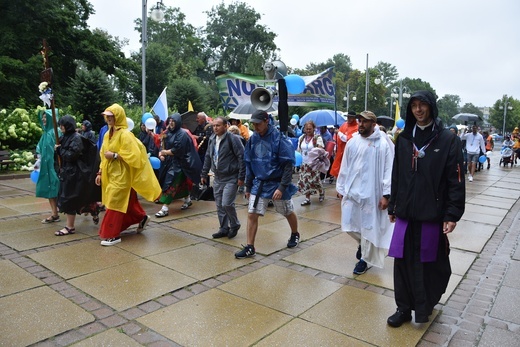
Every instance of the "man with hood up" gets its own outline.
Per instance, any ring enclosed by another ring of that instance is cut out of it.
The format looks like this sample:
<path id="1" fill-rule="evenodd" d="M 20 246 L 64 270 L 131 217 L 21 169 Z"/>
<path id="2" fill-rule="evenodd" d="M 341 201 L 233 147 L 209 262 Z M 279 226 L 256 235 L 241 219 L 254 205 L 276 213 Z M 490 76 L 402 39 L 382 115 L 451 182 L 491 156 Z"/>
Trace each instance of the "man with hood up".
<path id="1" fill-rule="evenodd" d="M 96 143 L 96 137 L 94 132 L 92 129 L 92 125 L 90 121 L 86 120 L 85 119 L 82 123 L 81 130 L 80 134 L 84 137 L 88 139 L 93 143 Z"/>
<path id="2" fill-rule="evenodd" d="M 392 177 L 391 194 L 388 210 L 390 219 L 395 225 L 389 252 L 389 256 L 394 257 L 394 289 L 397 311 L 386 320 L 389 326 L 398 327 L 412 319 L 411 310 L 415 311 L 415 323 L 428 323 L 428 317 L 446 289 L 451 273 L 449 254 L 450 250 L 447 235 L 455 229 L 457 223 L 463 215 L 465 206 L 465 187 L 461 141 L 450 130 L 445 129 L 438 115 L 435 96 L 430 91 L 418 91 L 412 95 L 407 107 L 405 127 L 396 141 Z"/>
<path id="3" fill-rule="evenodd" d="M 133 224 L 138 224 L 137 230 L 138 234 L 143 231 L 149 221 L 150 217 L 146 215 L 137 198 L 137 193 L 147 200 L 152 201 L 158 198 L 161 193 L 161 189 L 148 158 L 147 152 L 144 146 L 128 129 L 125 111 L 120 105 L 114 104 L 103 112 L 109 129 L 106 133 L 100 150 L 101 162 L 95 183 L 102 186 L 102 201 L 107 209 L 100 228 L 101 246 L 111 246 L 121 242 L 120 233 Z"/>

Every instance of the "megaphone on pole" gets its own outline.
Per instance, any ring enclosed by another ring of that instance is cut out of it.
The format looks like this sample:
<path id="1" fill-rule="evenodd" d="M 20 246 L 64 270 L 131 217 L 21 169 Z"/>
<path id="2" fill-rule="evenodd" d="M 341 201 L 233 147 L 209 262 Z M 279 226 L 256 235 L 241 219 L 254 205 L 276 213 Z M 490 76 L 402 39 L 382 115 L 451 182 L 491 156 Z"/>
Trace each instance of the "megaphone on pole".
<path id="1" fill-rule="evenodd" d="M 273 102 L 273 99 L 276 94 L 274 90 L 261 87 L 256 87 L 252 92 L 250 97 L 252 106 L 259 110 L 266 110 L 270 108 Z"/>

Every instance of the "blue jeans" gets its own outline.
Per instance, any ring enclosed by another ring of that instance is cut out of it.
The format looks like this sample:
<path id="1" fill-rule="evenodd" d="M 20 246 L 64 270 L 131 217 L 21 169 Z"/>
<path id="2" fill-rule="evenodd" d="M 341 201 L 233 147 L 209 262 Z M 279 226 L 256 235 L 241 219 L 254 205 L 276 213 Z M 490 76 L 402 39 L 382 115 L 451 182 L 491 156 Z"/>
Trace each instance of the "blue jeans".
<path id="1" fill-rule="evenodd" d="M 240 223 L 238 219 L 235 207 L 235 201 L 237 193 L 237 184 L 236 180 L 229 182 L 221 182 L 219 179 L 215 178 L 213 184 L 214 195 L 220 226 L 220 231 L 229 231 L 230 229 L 235 229 L 240 227 Z"/>

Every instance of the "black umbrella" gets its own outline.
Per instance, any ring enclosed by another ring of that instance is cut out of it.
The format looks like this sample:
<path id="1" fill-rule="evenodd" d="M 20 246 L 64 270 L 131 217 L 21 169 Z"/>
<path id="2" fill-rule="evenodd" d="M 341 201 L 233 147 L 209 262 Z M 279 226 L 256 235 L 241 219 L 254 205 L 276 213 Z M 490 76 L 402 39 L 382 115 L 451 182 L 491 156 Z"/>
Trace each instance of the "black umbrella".
<path id="1" fill-rule="evenodd" d="M 384 116 L 378 116 L 377 119 L 377 123 L 384 126 L 385 128 L 390 129 L 394 127 L 395 121 L 392 117 L 386 116 L 382 115 Z"/>
<path id="2" fill-rule="evenodd" d="M 464 124 L 480 122 L 483 121 L 479 116 L 475 114 L 465 113 L 460 113 L 456 115 L 451 118 L 461 124 L 464 123 Z"/>
<path id="3" fill-rule="evenodd" d="M 231 119 L 237 119 L 248 120 L 252 117 L 251 116 L 257 109 L 252 105 L 250 101 L 249 101 L 238 105 L 228 116 Z M 266 111 L 267 113 L 277 115 L 278 105 L 277 103 L 273 103 Z"/>
<path id="4" fill-rule="evenodd" d="M 197 116 L 198 112 L 192 111 L 187 111 L 181 115 L 182 123 L 183 127 L 184 127 L 190 130 L 193 134 L 195 130 L 199 124 L 198 124 L 197 120 Z"/>

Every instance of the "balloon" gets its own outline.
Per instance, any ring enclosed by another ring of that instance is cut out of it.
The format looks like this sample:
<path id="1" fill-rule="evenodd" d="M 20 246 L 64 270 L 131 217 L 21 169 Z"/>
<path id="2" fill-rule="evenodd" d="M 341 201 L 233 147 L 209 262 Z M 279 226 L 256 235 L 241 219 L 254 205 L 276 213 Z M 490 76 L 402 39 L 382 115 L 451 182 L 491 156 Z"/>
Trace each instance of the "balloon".
<path id="1" fill-rule="evenodd" d="M 134 123 L 132 119 L 128 117 L 125 119 L 127 120 L 128 130 L 131 131 L 132 131 L 132 130 L 134 127 Z"/>
<path id="2" fill-rule="evenodd" d="M 150 113 L 148 112 L 143 114 L 141 122 L 144 123 L 147 121 L 145 120 L 152 118 L 153 120 L 153 115 Z"/>
<path id="3" fill-rule="evenodd" d="M 152 167 L 154 169 L 159 169 L 161 164 L 160 160 L 156 157 L 151 156 L 149 159 Z"/>
<path id="4" fill-rule="evenodd" d="M 301 166 L 302 162 L 302 157 L 301 153 L 300 153 L 296 151 L 295 152 L 295 166 L 297 167 Z"/>
<path id="5" fill-rule="evenodd" d="M 305 87 L 305 82 L 301 76 L 295 74 L 291 74 L 284 77 L 286 84 L 288 93 L 291 94 L 300 94 L 304 91 Z"/>
<path id="6" fill-rule="evenodd" d="M 299 129 L 296 129 L 295 134 L 298 138 L 299 137 L 303 134 L 302 133 L 301 129 L 297 128 Z"/>
<path id="7" fill-rule="evenodd" d="M 156 120 L 153 118 L 149 118 L 144 122 L 147 129 L 152 130 L 154 130 L 157 124 Z"/>
<path id="8" fill-rule="evenodd" d="M 293 115 L 292 115 L 291 119 L 296 119 L 297 123 L 298 122 L 300 118 L 299 115 L 295 114 Z"/>
<path id="9" fill-rule="evenodd" d="M 487 161 L 487 157 L 484 155 L 483 155 L 479 157 L 479 162 L 483 164 L 484 163 Z"/>
<path id="10" fill-rule="evenodd" d="M 297 120 L 294 118 L 293 118 L 290 120 L 290 124 L 294 126 L 295 125 L 297 124 Z"/>
<path id="11" fill-rule="evenodd" d="M 35 170 L 31 172 L 30 177 L 32 182 L 36 184 L 38 180 L 39 176 L 39 170 Z"/>
<path id="12" fill-rule="evenodd" d="M 405 121 L 403 119 L 399 119 L 396 123 L 396 127 L 400 129 L 403 129 L 405 125 Z"/>

